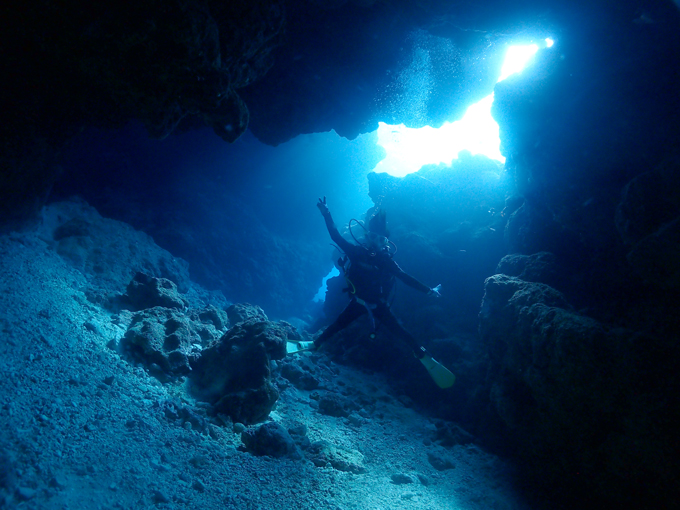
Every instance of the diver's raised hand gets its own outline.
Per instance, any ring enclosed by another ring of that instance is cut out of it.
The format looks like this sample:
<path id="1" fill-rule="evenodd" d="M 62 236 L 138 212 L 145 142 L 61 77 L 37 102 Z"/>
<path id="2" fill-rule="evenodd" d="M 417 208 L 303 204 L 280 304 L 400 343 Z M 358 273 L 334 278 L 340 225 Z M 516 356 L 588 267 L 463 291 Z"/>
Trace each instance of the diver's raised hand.
<path id="1" fill-rule="evenodd" d="M 440 292 L 441 288 L 441 284 L 440 284 L 435 287 L 431 288 L 428 293 L 428 295 L 436 297 L 441 297 L 441 293 Z"/>
<path id="2" fill-rule="evenodd" d="M 317 206 L 321 213 L 324 217 L 330 214 L 330 213 L 329 209 L 327 205 L 326 196 L 324 196 L 323 199 L 319 198 L 319 200 L 317 204 Z"/>

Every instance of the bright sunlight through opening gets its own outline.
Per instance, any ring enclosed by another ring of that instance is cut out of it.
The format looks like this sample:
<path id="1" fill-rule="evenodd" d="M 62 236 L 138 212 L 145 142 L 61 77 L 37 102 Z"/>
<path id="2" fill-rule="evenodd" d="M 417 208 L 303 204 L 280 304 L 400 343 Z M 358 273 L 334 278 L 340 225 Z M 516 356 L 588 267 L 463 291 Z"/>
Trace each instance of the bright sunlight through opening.
<path id="1" fill-rule="evenodd" d="M 380 122 L 378 130 L 378 142 L 386 151 L 387 155 L 375 168 L 375 172 L 384 172 L 400 177 L 419 170 L 423 165 L 430 164 L 449 163 L 458 157 L 459 152 L 465 150 L 475 154 L 481 154 L 503 163 L 505 159 L 500 152 L 499 128 L 491 115 L 493 93 L 469 107 L 462 119 L 452 123 L 445 123 L 437 129 L 428 126 L 418 129 L 408 128 L 403 125 L 390 125 Z M 512 75 L 522 71 L 540 48 L 537 44 L 509 47 L 497 83 Z M 545 39 L 545 46 L 550 47 L 555 43 L 550 39 Z"/>

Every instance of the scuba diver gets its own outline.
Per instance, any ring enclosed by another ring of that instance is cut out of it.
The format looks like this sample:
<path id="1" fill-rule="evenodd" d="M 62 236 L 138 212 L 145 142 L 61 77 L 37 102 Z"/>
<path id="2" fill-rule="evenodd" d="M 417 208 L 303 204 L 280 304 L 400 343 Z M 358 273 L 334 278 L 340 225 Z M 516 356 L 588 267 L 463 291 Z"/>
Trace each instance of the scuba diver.
<path id="1" fill-rule="evenodd" d="M 425 366 L 435 382 L 442 388 L 447 388 L 453 385 L 455 377 L 449 370 L 434 360 L 424 347 L 420 345 L 414 337 L 403 328 L 390 310 L 387 300 L 391 292 L 396 277 L 413 288 L 433 296 L 440 297 L 440 285 L 433 288 L 428 287 L 403 271 L 393 259 L 390 244 L 385 212 L 379 209 L 370 219 L 366 231 L 366 244 L 353 244 L 341 236 L 334 222 L 324 197 L 318 201 L 317 206 L 323 216 L 331 238 L 345 255 L 345 275 L 351 300 L 335 321 L 325 329 L 323 333 L 312 342 L 289 343 L 289 353 L 318 349 L 325 342 L 334 335 L 345 328 L 362 315 L 368 314 L 372 327 L 371 337 L 375 335 L 376 319 L 386 326 L 390 332 L 405 342 L 412 350 L 415 356 Z"/>

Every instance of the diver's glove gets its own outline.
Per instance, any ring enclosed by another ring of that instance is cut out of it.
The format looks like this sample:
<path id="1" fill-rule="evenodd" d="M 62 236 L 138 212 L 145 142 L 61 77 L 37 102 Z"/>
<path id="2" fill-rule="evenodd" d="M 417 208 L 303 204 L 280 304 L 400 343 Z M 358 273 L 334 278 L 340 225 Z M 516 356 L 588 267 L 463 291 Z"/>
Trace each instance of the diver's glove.
<path id="1" fill-rule="evenodd" d="M 435 287 L 431 288 L 427 294 L 431 296 L 440 297 L 441 297 L 440 291 L 441 287 L 441 284 L 439 284 Z"/>

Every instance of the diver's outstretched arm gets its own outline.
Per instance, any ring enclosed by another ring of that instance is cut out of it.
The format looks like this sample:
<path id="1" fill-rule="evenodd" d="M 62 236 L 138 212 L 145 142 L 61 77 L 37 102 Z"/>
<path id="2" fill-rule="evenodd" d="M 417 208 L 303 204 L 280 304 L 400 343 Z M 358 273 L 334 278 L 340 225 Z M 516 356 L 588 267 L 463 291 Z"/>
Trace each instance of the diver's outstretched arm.
<path id="1" fill-rule="evenodd" d="M 331 238 L 343 252 L 348 253 L 348 251 L 352 249 L 353 245 L 341 236 L 333 220 L 326 201 L 325 195 L 322 200 L 320 197 L 317 206 L 323 216 L 329 233 Z"/>
<path id="2" fill-rule="evenodd" d="M 415 278 L 401 270 L 395 276 L 409 286 L 415 289 L 425 293 L 429 293 L 431 289 L 427 286 Z"/>
<path id="3" fill-rule="evenodd" d="M 395 276 L 406 284 L 415 289 L 433 296 L 440 297 L 440 292 L 441 285 L 431 288 L 427 286 L 415 278 L 405 272 L 395 263 L 396 269 Z"/>

